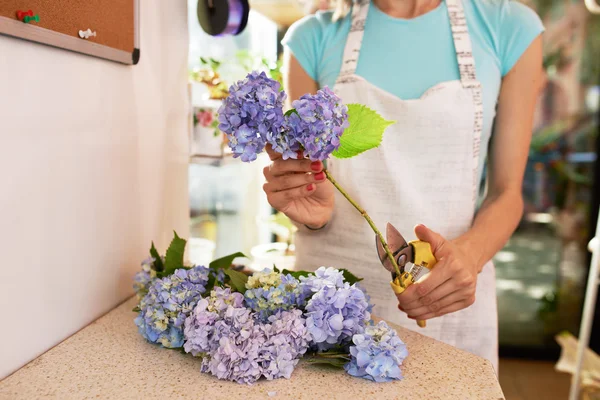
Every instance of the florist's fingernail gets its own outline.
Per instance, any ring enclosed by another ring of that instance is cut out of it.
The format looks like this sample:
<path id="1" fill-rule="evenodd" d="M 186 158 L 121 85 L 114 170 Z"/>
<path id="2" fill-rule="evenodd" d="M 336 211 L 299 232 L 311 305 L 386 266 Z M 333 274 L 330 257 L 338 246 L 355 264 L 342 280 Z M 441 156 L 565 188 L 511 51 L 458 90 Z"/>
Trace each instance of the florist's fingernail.
<path id="1" fill-rule="evenodd" d="M 311 163 L 311 169 L 316 172 L 318 172 L 322 170 L 321 163 L 320 161 L 315 161 Z"/>
<path id="2" fill-rule="evenodd" d="M 321 172 L 315 175 L 314 174 L 314 179 L 318 181 L 321 181 L 325 179 L 325 174 L 322 170 Z"/>
<path id="3" fill-rule="evenodd" d="M 306 189 L 310 192 L 310 191 L 314 190 L 314 184 L 309 184 Z"/>

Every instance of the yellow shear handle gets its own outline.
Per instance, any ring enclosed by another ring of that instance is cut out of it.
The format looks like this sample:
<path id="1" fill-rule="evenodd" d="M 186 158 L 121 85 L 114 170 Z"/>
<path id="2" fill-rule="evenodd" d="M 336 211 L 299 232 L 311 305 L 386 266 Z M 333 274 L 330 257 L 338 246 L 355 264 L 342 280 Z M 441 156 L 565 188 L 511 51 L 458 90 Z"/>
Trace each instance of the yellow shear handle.
<path id="1" fill-rule="evenodd" d="M 431 270 L 437 262 L 434 256 L 429 243 L 422 241 L 412 241 L 408 244 L 413 246 L 414 258 L 414 264 L 424 266 Z M 414 277 L 409 273 L 405 272 L 401 276 L 397 277 L 392 281 L 390 283 L 393 291 L 397 294 L 403 293 L 407 287 L 414 283 Z M 426 321 L 416 321 L 421 328 L 426 326 Z"/>

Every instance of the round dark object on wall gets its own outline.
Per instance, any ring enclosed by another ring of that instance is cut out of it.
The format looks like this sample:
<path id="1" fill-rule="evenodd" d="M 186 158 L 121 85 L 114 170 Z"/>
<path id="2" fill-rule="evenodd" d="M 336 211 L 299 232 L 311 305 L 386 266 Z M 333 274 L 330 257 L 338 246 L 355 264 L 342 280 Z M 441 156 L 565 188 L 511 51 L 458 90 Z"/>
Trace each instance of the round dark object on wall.
<path id="1" fill-rule="evenodd" d="M 250 7 L 249 6 L 248 0 L 198 0 L 197 13 L 199 23 L 203 30 L 210 35 L 215 36 L 237 35 L 243 31 L 247 25 Z"/>

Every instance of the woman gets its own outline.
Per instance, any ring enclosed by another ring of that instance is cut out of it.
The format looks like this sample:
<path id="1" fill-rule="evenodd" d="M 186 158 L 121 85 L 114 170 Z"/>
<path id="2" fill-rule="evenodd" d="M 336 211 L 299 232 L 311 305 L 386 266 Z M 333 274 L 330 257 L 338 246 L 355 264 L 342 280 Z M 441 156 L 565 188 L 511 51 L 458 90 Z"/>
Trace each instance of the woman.
<path id="1" fill-rule="evenodd" d="M 347 268 L 366 279 L 362 282 L 376 304 L 374 314 L 401 325 L 414 329 L 416 320 L 428 320 L 427 326 L 419 332 L 490 360 L 497 370 L 497 312 L 493 255 L 502 248 L 518 224 L 523 210 L 521 187 L 529 147 L 534 109 L 542 78 L 542 23 L 532 10 L 517 2 L 500 0 L 363 0 L 352 5 L 346 0 L 340 0 L 336 13 L 321 12 L 295 23 L 284 38 L 286 63 L 285 84 L 291 100 L 326 85 L 333 88 L 345 103 L 363 103 L 387 118 L 397 122 L 386 130 L 382 146 L 348 160 L 331 160 L 327 168 L 382 229 L 389 221 L 410 241 L 413 230 L 417 238 L 429 242 L 439 262 L 433 271 L 396 298 L 389 287 L 390 274 L 379 265 L 372 231 L 354 208 L 338 194 L 324 176 L 322 163 L 305 160 L 282 160 L 271 151 L 272 164 L 265 171 L 265 191 L 271 205 L 286 214 L 301 227 L 296 239 L 297 261 L 300 268 L 315 268 L 324 265 Z M 487 194 L 478 208 L 478 189 L 488 155 Z"/>

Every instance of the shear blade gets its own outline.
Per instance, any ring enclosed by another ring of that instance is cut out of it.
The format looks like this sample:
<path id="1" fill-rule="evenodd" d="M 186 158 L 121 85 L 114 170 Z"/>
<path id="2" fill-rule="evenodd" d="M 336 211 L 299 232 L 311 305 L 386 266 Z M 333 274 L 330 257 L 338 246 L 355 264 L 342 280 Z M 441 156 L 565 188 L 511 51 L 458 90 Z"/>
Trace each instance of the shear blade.
<path id="1" fill-rule="evenodd" d="M 388 223 L 386 227 L 386 238 L 388 247 L 394 256 L 401 250 L 407 247 L 408 245 L 406 241 L 394 226 Z M 376 242 L 377 250 L 380 261 L 384 267 L 393 274 L 395 273 L 395 270 L 391 261 L 390 261 L 381 241 L 377 235 L 376 237 Z"/>

